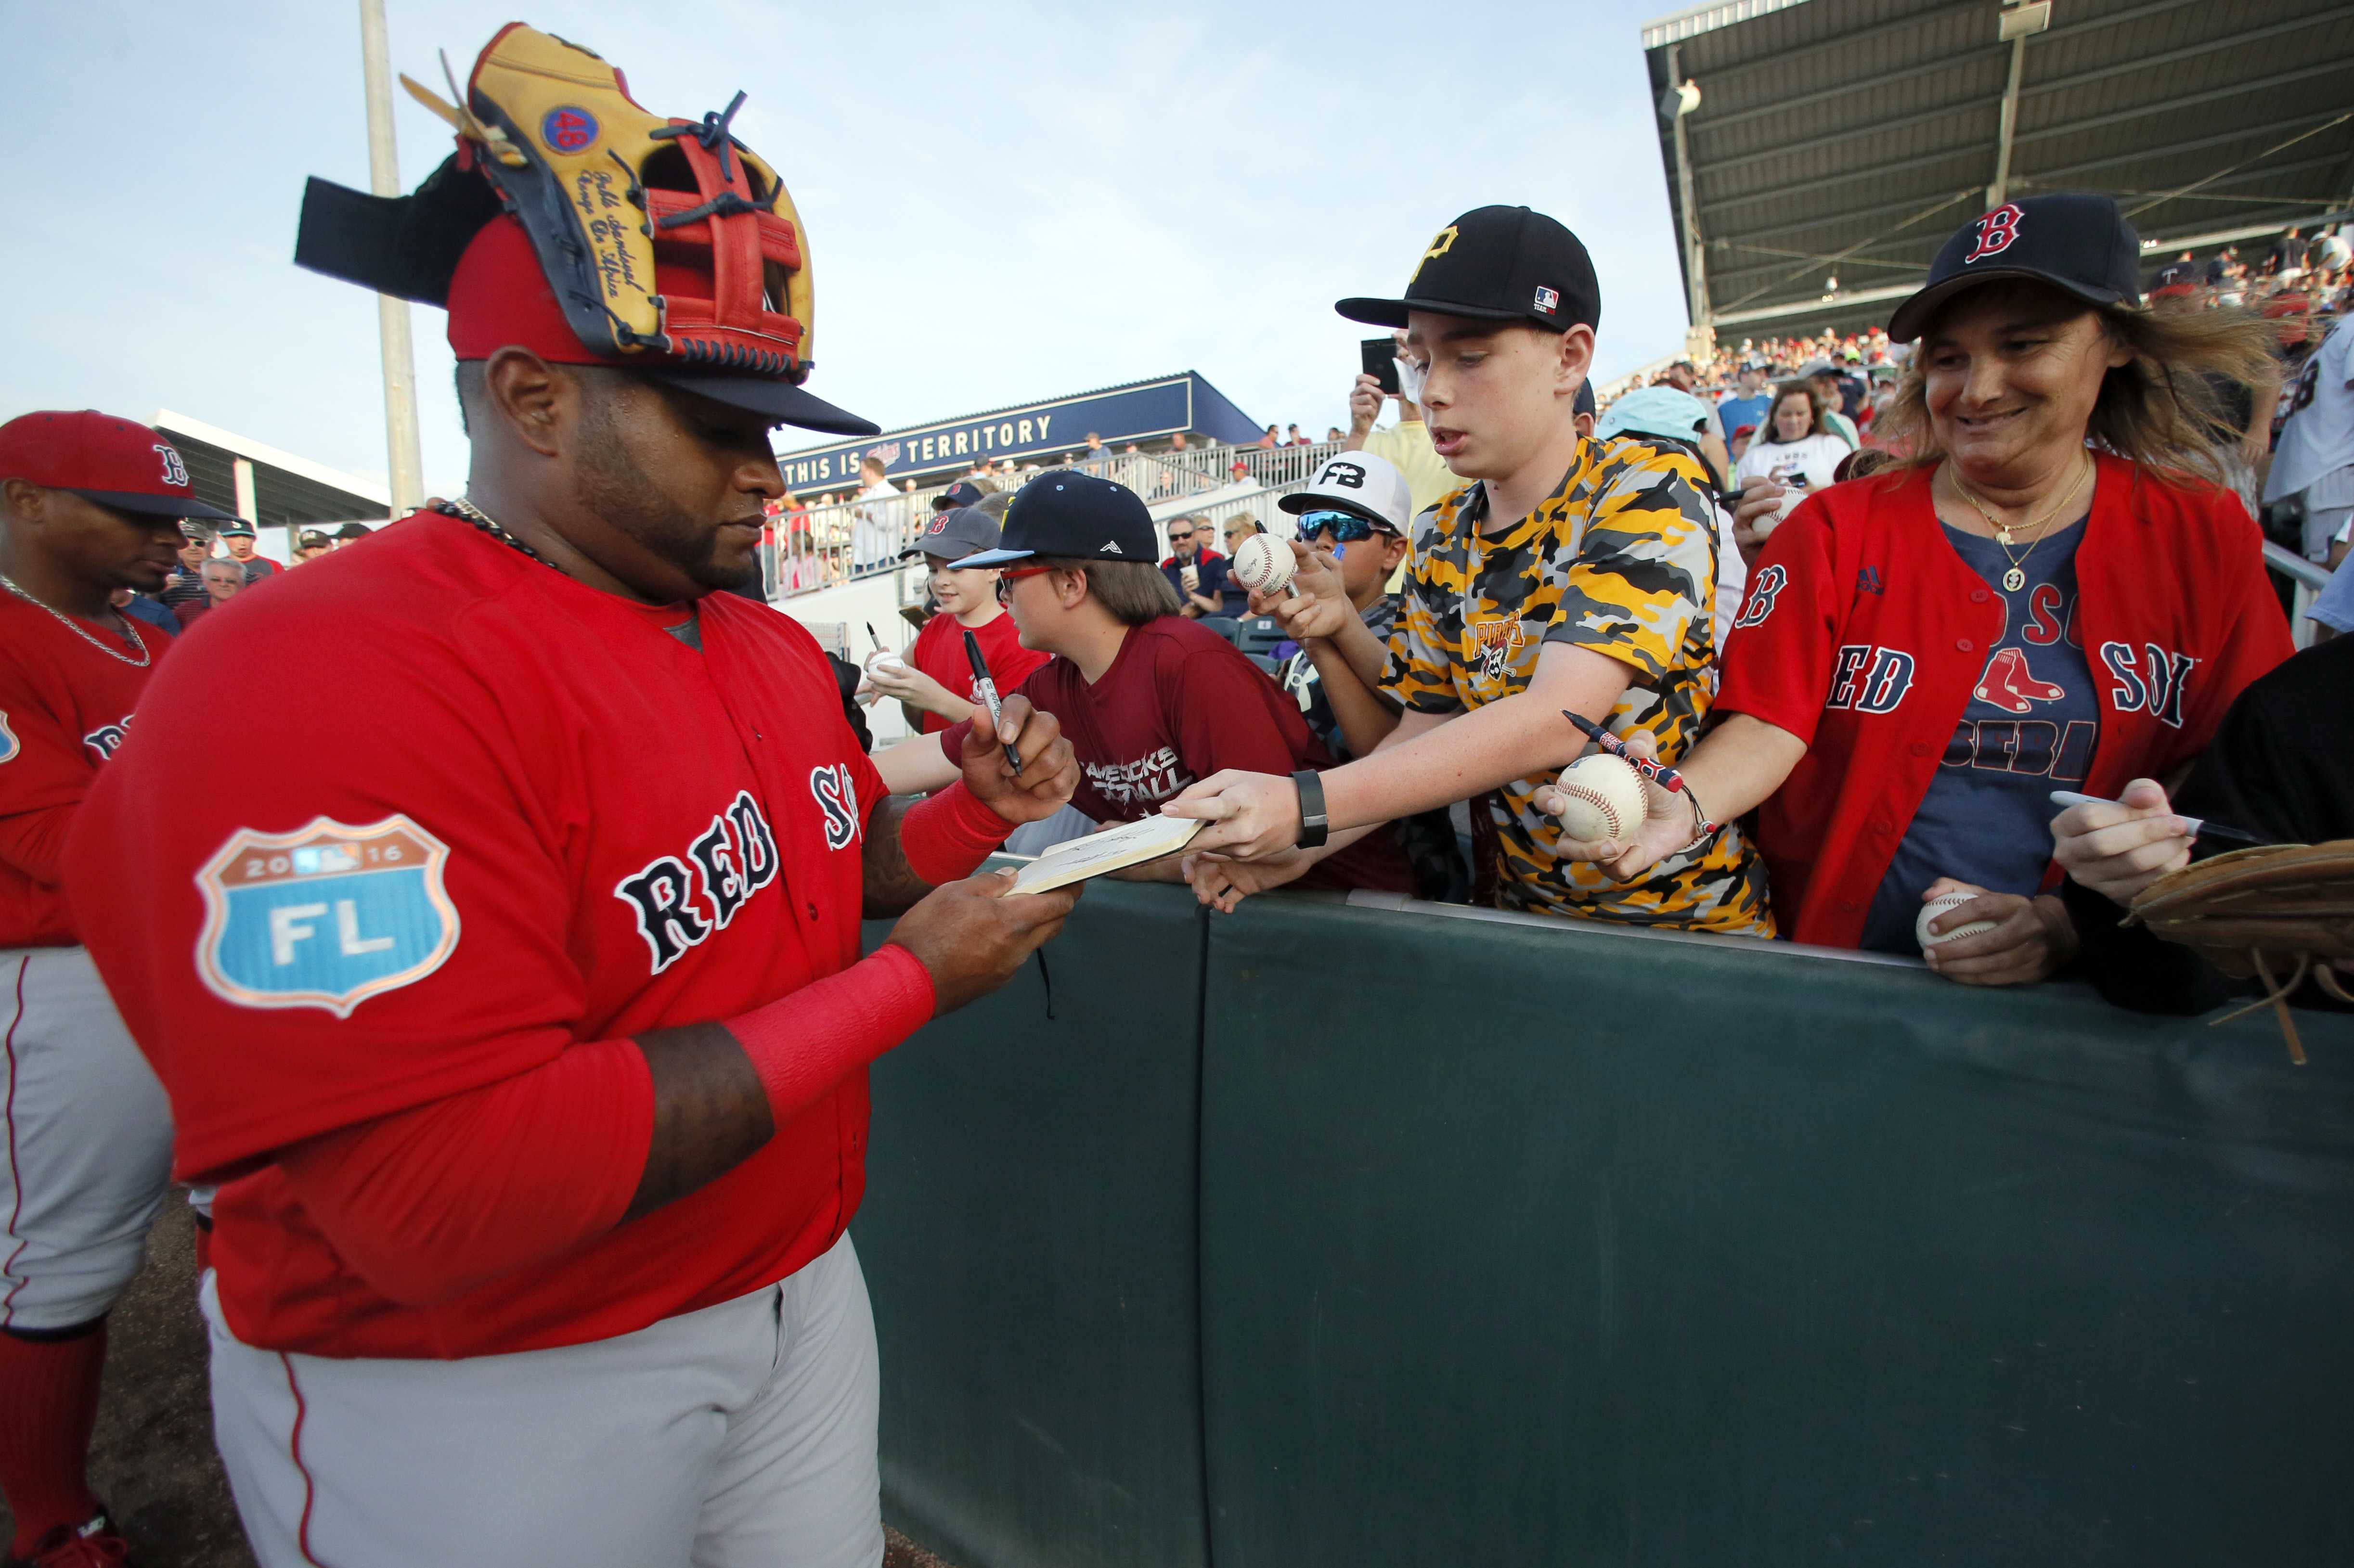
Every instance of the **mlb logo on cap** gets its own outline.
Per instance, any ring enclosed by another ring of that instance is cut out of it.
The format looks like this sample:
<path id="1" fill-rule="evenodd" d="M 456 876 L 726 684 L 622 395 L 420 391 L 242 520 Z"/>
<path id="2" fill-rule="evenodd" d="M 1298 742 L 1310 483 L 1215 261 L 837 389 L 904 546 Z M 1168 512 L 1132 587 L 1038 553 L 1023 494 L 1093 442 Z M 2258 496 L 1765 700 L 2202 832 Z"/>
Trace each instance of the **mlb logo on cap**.
<path id="1" fill-rule="evenodd" d="M 1551 314 L 1557 309 L 1559 299 L 1558 291 L 1549 287 L 1539 286 L 1534 291 L 1534 305 L 1537 310 Z"/>

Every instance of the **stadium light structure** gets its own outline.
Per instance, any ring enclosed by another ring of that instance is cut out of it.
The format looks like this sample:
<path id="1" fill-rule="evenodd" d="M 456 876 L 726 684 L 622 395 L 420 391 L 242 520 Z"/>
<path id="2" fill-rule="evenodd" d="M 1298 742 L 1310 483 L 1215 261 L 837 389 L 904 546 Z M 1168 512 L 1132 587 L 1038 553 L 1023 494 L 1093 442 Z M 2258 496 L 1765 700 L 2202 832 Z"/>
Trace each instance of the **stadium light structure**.
<path id="1" fill-rule="evenodd" d="M 2008 197 L 2014 135 L 2027 39 L 2050 26 L 2052 0 L 2014 0 L 2005 5 L 1999 17 L 1998 39 L 2011 45 L 2007 86 L 2000 106 L 1998 154 L 1995 178 L 1987 190 L 1987 206 L 1989 209 L 2002 205 Z"/>

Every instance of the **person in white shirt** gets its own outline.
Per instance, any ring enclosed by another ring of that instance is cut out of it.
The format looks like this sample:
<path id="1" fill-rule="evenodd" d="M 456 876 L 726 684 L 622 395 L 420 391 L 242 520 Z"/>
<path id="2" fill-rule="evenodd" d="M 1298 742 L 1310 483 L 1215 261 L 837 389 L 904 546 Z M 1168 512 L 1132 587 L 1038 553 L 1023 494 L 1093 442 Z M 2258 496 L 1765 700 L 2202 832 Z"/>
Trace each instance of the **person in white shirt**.
<path id="1" fill-rule="evenodd" d="M 2328 560 L 2332 546 L 2354 517 L 2354 334 L 2342 320 L 2280 393 L 2280 405 L 2287 410 L 2262 496 L 2267 509 L 2287 502 L 2302 514 L 2302 549 L 2308 560 Z"/>
<path id="2" fill-rule="evenodd" d="M 1734 482 L 1741 500 L 1761 493 L 1782 495 L 1781 506 L 1753 528 L 1736 528 L 1734 537 L 1744 558 L 1752 564 L 1774 527 L 1809 493 L 1833 484 L 1839 463 L 1851 450 L 1847 441 L 1830 430 L 1821 394 L 1808 381 L 1787 381 L 1777 387 L 1769 416 L 1735 467 Z"/>
<path id="3" fill-rule="evenodd" d="M 855 574 L 884 569 L 896 561 L 901 544 L 901 521 L 906 514 L 907 498 L 888 482 L 882 459 L 871 455 L 861 460 L 862 486 L 854 517 L 852 545 L 852 571 Z"/>

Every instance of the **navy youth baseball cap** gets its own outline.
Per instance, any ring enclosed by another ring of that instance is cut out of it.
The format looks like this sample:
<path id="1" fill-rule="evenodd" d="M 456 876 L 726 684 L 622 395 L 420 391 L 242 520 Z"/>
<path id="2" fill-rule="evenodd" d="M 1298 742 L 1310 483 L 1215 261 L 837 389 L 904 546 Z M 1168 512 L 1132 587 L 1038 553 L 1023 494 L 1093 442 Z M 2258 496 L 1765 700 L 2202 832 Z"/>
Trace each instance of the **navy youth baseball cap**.
<path id="1" fill-rule="evenodd" d="M 959 506 L 938 512 L 913 545 L 900 553 L 902 560 L 920 555 L 951 562 L 998 547 L 1001 529 L 993 519 L 975 507 Z"/>
<path id="2" fill-rule="evenodd" d="M 2112 196 L 2091 193 L 2059 193 L 2009 202 L 1966 224 L 1945 243 L 1933 261 L 1927 284 L 1896 308 L 1887 327 L 1892 341 L 1917 341 L 1939 306 L 1957 292 L 1995 280 L 2025 279 L 2048 284 L 2092 306 L 2140 304 L 2140 240 Z"/>
<path id="3" fill-rule="evenodd" d="M 1037 556 L 1139 562 L 1153 566 L 1161 559 L 1160 536 L 1145 503 L 1126 486 L 1074 470 L 1058 469 L 1039 474 L 1016 492 L 1002 524 L 1000 546 L 951 561 L 952 568 L 1000 566 Z"/>
<path id="4" fill-rule="evenodd" d="M 1437 233 L 1428 244 L 1401 299 L 1352 298 L 1336 302 L 1336 311 L 1349 320 L 1394 328 L 1405 327 L 1408 312 L 1416 310 L 1474 319 L 1530 323 L 1559 333 L 1574 324 L 1598 325 L 1600 291 L 1587 250 L 1573 233 L 1555 219 L 1524 207 L 1488 206 L 1465 213 Z"/>
<path id="5" fill-rule="evenodd" d="M 954 508 L 971 507 L 979 505 L 986 493 L 970 480 L 956 482 L 932 499 L 931 505 L 936 512 L 944 512 Z"/>

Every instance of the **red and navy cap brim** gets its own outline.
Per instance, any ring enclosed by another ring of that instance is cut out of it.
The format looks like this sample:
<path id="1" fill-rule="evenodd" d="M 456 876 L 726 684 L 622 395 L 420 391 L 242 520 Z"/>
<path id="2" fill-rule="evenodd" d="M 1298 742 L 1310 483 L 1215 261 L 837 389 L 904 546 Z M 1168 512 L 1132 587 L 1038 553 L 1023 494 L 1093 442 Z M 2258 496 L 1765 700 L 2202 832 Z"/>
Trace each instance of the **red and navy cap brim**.
<path id="1" fill-rule="evenodd" d="M 1912 342 L 1920 338 L 1937 309 L 1957 293 L 1995 281 L 2025 280 L 2045 284 L 2095 307 L 2116 305 L 2126 298 L 2116 290 L 2086 284 L 2037 268 L 2000 267 L 1977 270 L 1926 286 L 1903 302 L 1892 315 L 1886 331 L 1892 342 Z"/>
<path id="2" fill-rule="evenodd" d="M 213 521 L 236 521 L 237 514 L 189 497 L 63 487 L 90 502 L 118 511 L 166 518 Z"/>

